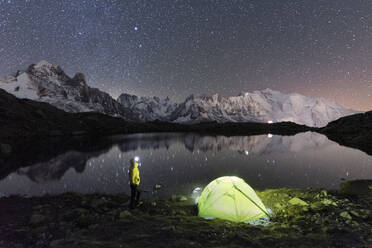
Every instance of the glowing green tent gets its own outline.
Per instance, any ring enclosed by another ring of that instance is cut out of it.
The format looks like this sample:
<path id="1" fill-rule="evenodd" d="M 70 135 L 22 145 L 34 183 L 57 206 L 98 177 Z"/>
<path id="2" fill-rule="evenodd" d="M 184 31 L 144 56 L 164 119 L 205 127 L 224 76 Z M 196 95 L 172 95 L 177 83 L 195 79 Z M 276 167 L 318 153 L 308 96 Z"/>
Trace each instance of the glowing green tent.
<path id="1" fill-rule="evenodd" d="M 198 201 L 199 216 L 206 218 L 216 218 L 228 220 L 236 222 L 245 222 L 255 220 L 269 215 L 264 205 L 255 192 L 244 180 L 237 177 L 227 176 L 225 177 L 220 177 L 209 183 L 203 191 Z"/>

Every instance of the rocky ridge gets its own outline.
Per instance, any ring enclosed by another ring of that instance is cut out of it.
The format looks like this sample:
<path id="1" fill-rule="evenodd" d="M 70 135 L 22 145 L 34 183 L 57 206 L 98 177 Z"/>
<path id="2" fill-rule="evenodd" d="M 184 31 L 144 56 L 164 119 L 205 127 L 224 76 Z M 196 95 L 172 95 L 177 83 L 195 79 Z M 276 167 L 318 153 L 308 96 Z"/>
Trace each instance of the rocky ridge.
<path id="1" fill-rule="evenodd" d="M 116 101 L 108 93 L 88 86 L 84 74 L 76 73 L 73 77 L 69 77 L 60 66 L 52 64 L 46 61 L 41 61 L 36 64 L 32 64 L 24 71 L 19 71 L 0 80 L 0 87 L 19 98 L 45 102 L 65 111 L 74 113 L 81 112 L 97 112 L 120 117 L 126 120 L 139 122 L 160 121 L 191 124 L 215 121 L 219 123 L 232 122 L 284 122 L 288 121 L 312 127 L 323 127 L 329 122 L 344 116 L 356 113 L 356 111 L 350 110 L 324 99 L 309 98 L 299 94 L 285 94 L 269 89 L 251 92 L 244 92 L 237 96 L 225 97 L 217 94 L 210 96 L 190 96 L 180 103 L 174 103 L 169 98 L 161 99 L 157 97 L 140 97 L 123 93 Z"/>
<path id="2" fill-rule="evenodd" d="M 350 110 L 324 99 L 317 99 L 311 98 L 298 94 L 284 94 L 280 92 L 267 89 L 266 90 L 242 93 L 238 96 L 226 97 L 217 94 L 210 96 L 200 96 L 190 95 L 184 102 L 178 103 L 173 103 L 168 98 L 164 99 L 160 99 L 156 97 L 138 97 L 133 95 L 123 94 L 117 99 L 122 105 L 132 109 L 136 113 L 145 121 L 160 120 L 181 123 L 195 123 L 215 121 L 219 123 L 230 122 L 281 122 L 288 121 L 312 127 L 320 127 L 325 126 L 329 122 L 344 116 L 356 113 L 356 111 Z"/>
<path id="3" fill-rule="evenodd" d="M 107 93 L 96 88 L 88 87 L 84 74 L 80 73 L 76 73 L 72 78 L 67 75 L 60 66 L 52 64 L 46 61 L 40 61 L 39 63 L 30 65 L 25 71 L 18 71 L 14 74 L 6 77 L 0 81 L 0 87 L 15 96 L 22 99 L 28 99 L 48 103 L 56 107 L 65 111 L 74 113 L 83 112 L 98 112 L 113 116 L 119 116 L 127 120 L 138 121 L 137 116 L 129 109 L 122 106 Z"/>

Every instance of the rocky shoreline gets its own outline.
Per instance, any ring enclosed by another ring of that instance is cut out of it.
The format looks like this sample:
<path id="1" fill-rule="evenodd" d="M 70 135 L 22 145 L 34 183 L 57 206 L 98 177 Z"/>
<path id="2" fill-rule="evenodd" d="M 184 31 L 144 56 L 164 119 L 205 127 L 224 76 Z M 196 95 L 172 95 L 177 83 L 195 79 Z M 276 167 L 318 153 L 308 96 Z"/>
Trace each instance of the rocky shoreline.
<path id="1" fill-rule="evenodd" d="M 372 155 L 372 110 L 367 112 L 344 117 L 329 123 L 327 126 L 318 130 L 321 133 L 326 135 L 329 139 L 338 143 L 341 145 L 350 147 L 355 148 L 361 150 L 370 155 Z"/>
<path id="2" fill-rule="evenodd" d="M 197 216 L 196 207 L 188 197 L 174 195 L 167 200 L 155 198 L 146 200 L 143 205 L 133 211 L 128 209 L 129 197 L 123 194 L 117 195 L 87 195 L 68 193 L 60 195 L 26 198 L 18 196 L 0 198 L 0 247 L 138 247 L 328 247 L 372 247 L 372 180 L 367 181 L 344 182 L 339 191 L 330 191 L 315 189 L 270 189 L 257 193 L 273 214 L 269 226 L 236 223 L 220 220 L 205 220 Z"/>

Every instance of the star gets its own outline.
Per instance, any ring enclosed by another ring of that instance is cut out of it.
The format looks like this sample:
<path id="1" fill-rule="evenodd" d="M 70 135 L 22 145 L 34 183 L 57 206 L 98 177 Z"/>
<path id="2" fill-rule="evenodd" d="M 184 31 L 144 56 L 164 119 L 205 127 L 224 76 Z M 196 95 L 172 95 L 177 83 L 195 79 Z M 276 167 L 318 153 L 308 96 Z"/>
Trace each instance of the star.
<path id="1" fill-rule="evenodd" d="M 158 1 L 123 0 L 119 1 L 76 1 L 72 0 L 26 1 L 0 0 L 0 44 L 1 58 L 7 62 L 0 65 L 0 78 L 42 60 L 60 65 L 65 71 L 72 74 L 78 71 L 85 73 L 89 86 L 100 88 L 115 97 L 122 93 L 128 93 L 140 96 L 157 96 L 164 98 L 170 94 L 172 101 L 183 102 L 188 95 L 195 94 L 234 96 L 240 93 L 271 88 L 285 93 L 296 92 L 311 97 L 322 97 L 356 110 L 370 110 L 370 88 L 366 89 L 365 83 L 372 75 L 372 52 L 370 44 L 372 21 L 372 5 L 367 1 L 352 1 L 348 0 L 326 1 L 322 4 L 315 4 L 311 1 L 282 0 L 279 5 L 277 0 L 257 1 L 179 1 L 168 0 Z M 352 93 L 358 93 L 359 101 L 351 99 Z"/>

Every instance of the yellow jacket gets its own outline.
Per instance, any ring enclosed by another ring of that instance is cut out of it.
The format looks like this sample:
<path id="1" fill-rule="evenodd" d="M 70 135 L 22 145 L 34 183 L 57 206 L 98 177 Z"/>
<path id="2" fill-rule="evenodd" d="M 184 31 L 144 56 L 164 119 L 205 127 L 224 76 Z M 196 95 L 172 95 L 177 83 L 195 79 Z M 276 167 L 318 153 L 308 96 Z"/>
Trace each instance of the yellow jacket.
<path id="1" fill-rule="evenodd" d="M 130 184 L 137 185 L 141 184 L 140 183 L 140 177 L 139 173 L 138 164 L 137 162 L 133 162 L 135 163 L 131 165 L 129 169 L 129 178 Z"/>

